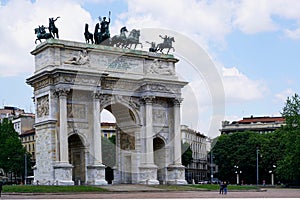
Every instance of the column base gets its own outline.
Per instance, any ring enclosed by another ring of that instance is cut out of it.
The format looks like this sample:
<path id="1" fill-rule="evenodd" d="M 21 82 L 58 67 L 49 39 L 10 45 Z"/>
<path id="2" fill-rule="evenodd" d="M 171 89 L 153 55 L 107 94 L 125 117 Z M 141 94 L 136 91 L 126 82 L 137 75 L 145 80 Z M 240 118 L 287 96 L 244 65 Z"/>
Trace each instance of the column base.
<path id="1" fill-rule="evenodd" d="M 54 183 L 52 184 L 59 185 L 74 185 L 74 181 L 72 179 L 72 170 L 73 166 L 70 164 L 66 162 L 58 162 L 53 166 L 54 170 Z"/>
<path id="2" fill-rule="evenodd" d="M 185 166 L 181 165 L 169 165 L 167 168 L 167 184 L 176 185 L 183 185 L 187 184 L 187 181 L 185 179 Z"/>
<path id="3" fill-rule="evenodd" d="M 108 184 L 106 180 L 105 179 L 105 170 L 106 166 L 101 164 L 95 164 L 97 165 L 93 165 L 87 166 L 87 184 L 90 185 L 106 185 Z"/>
<path id="4" fill-rule="evenodd" d="M 146 165 L 141 165 L 143 166 L 139 167 L 140 173 L 140 178 L 139 182 L 140 184 L 153 185 L 159 185 L 159 181 L 157 179 L 157 166 L 155 165 L 150 164 Z"/>

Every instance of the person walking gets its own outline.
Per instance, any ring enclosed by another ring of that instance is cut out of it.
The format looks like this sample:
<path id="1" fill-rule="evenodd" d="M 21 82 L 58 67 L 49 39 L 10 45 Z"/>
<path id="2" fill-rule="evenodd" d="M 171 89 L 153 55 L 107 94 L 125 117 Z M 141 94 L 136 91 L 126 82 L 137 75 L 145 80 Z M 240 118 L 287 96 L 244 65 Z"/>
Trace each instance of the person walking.
<path id="1" fill-rule="evenodd" d="M 220 189 L 219 194 L 223 194 L 224 188 L 224 184 L 221 180 L 220 183 Z"/>
<path id="2" fill-rule="evenodd" d="M 1 198 L 2 188 L 3 182 L 1 180 L 0 182 L 0 196 Z"/>
<path id="3" fill-rule="evenodd" d="M 223 185 L 224 194 L 226 195 L 227 193 L 227 185 L 226 180 Z"/>

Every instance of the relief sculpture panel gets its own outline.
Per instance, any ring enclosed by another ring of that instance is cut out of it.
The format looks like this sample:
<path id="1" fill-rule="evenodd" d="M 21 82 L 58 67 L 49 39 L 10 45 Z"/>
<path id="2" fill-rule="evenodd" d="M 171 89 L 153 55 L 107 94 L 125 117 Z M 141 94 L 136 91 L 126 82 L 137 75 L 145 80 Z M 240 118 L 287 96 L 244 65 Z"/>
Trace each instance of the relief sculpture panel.
<path id="1" fill-rule="evenodd" d="M 47 95 L 37 98 L 37 117 L 40 118 L 46 116 L 50 115 L 49 114 L 49 97 L 50 96 Z"/>

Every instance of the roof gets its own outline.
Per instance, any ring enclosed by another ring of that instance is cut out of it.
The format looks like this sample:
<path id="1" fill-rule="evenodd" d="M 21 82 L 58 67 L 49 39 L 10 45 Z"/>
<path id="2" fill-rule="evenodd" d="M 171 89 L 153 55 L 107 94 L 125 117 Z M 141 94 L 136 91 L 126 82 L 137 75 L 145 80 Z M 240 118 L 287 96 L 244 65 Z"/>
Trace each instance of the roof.
<path id="1" fill-rule="evenodd" d="M 24 136 L 28 135 L 35 134 L 35 129 L 33 128 L 34 129 L 27 130 L 20 134 L 20 136 Z"/>
<path id="2" fill-rule="evenodd" d="M 271 117 L 267 116 L 263 117 L 255 117 L 251 116 L 250 118 L 243 118 L 243 119 L 236 122 L 236 123 L 241 124 L 257 123 L 259 122 L 263 123 L 267 123 L 284 122 L 285 120 L 285 118 L 283 117 Z"/>

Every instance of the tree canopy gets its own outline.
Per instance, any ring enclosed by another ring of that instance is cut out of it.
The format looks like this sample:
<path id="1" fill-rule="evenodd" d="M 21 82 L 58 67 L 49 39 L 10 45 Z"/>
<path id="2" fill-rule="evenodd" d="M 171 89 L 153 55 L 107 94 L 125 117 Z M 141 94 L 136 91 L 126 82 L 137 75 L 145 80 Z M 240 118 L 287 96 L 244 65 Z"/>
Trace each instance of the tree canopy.
<path id="1" fill-rule="evenodd" d="M 219 171 L 218 175 L 219 179 L 229 181 L 234 184 L 236 180 L 235 173 L 236 170 L 235 166 L 239 166 L 239 171 L 241 171 L 240 178 L 245 183 L 256 183 L 256 170 L 257 152 L 258 150 L 259 183 L 261 184 L 263 179 L 270 183 L 271 177 L 270 173 L 274 173 L 277 181 L 288 183 L 295 183 L 299 184 L 300 176 L 300 98 L 296 93 L 293 97 L 287 99 L 286 103 L 283 109 L 282 114 L 286 121 L 286 125 L 271 133 L 260 133 L 248 131 L 235 133 L 227 135 L 222 135 L 216 138 L 216 143 L 212 150 L 215 158 L 214 160 L 218 167 Z"/>
<path id="2" fill-rule="evenodd" d="M 3 119 L 2 123 L 0 123 L 0 168 L 4 168 L 3 169 L 6 173 L 11 172 L 13 173 L 15 177 L 23 174 L 24 170 L 24 161 L 26 150 L 23 146 L 18 134 L 14 129 L 13 125 L 11 121 L 7 119 Z M 29 166 L 30 165 L 30 161 L 28 161 Z M 27 154 L 28 155 L 28 159 L 31 157 Z"/>

